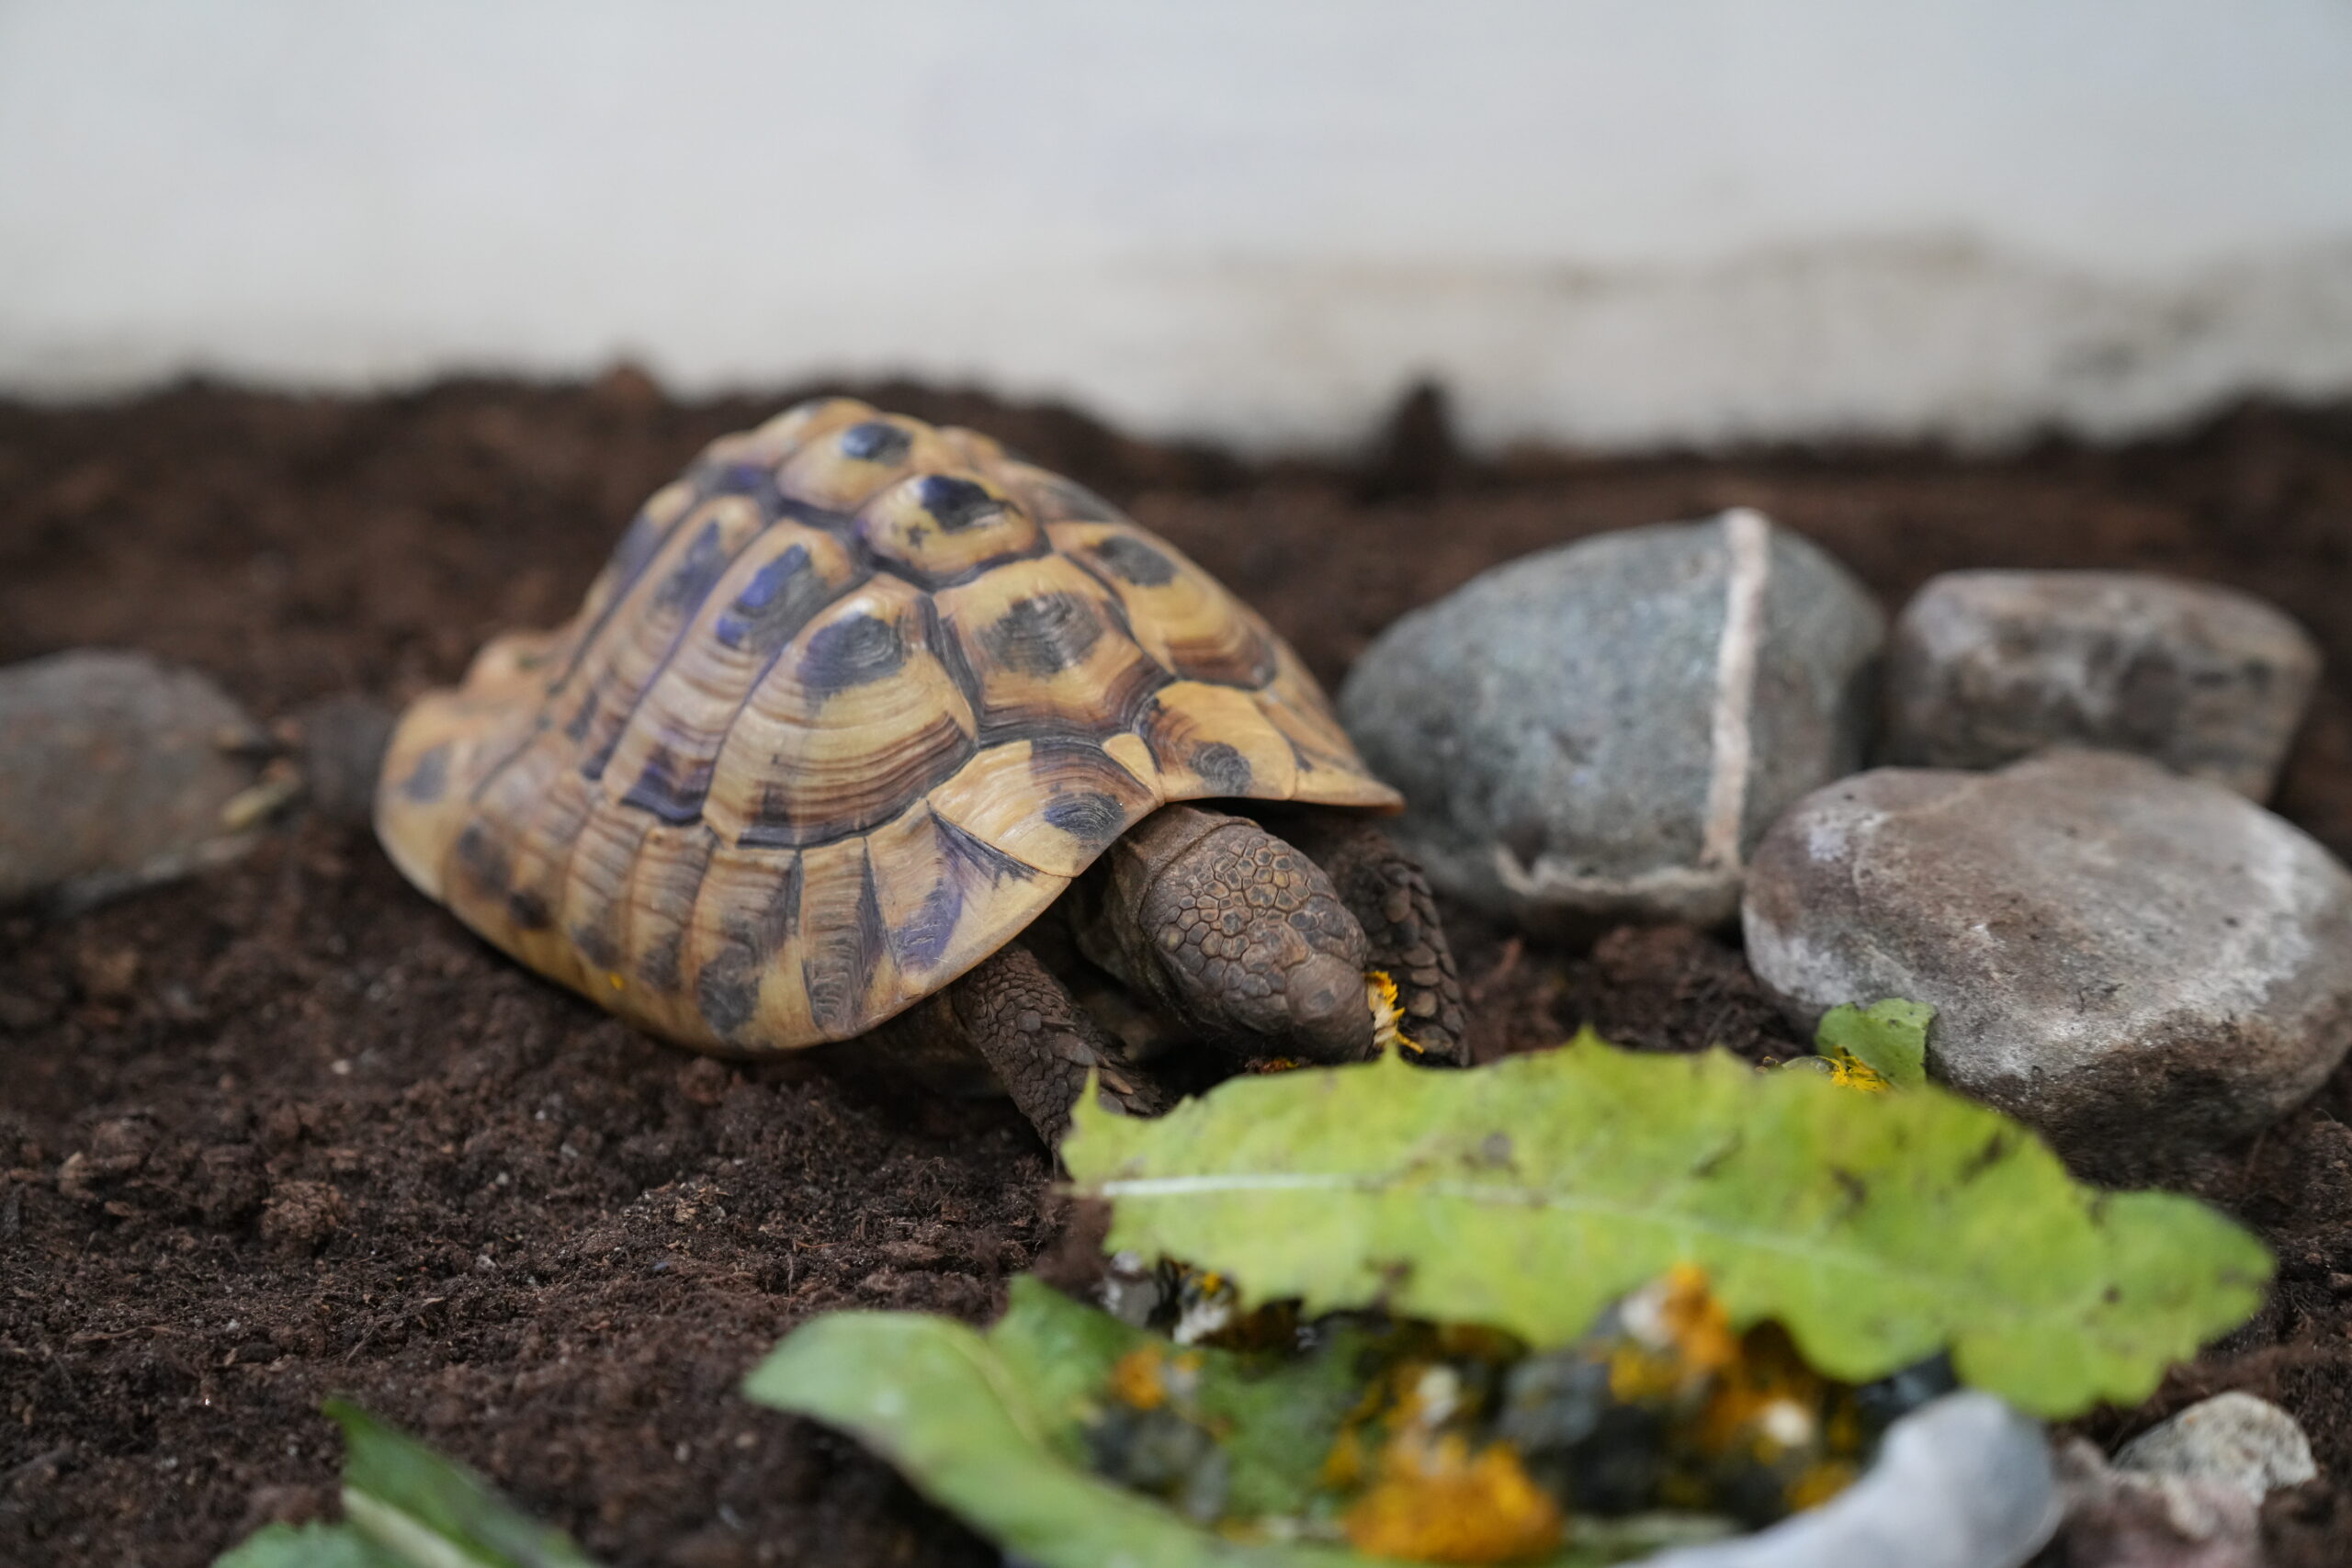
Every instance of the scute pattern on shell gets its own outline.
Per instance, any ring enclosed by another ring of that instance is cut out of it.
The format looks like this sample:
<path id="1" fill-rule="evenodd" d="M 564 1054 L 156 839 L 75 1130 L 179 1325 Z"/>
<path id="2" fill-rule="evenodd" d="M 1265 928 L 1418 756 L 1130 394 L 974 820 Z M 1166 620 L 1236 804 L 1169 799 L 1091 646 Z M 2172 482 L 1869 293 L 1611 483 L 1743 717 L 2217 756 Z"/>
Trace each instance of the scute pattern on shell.
<path id="1" fill-rule="evenodd" d="M 507 953 L 656 1033 L 704 1049 L 746 1053 L 856 1035 L 961 975 L 1024 928 L 1121 833 L 1163 803 L 1224 795 L 1394 810 L 1399 797 L 1366 772 L 1298 658 L 1257 615 L 1174 548 L 1078 485 L 1012 457 L 989 438 L 826 399 L 718 441 L 640 509 L 572 621 L 553 632 L 505 634 L 481 650 L 459 688 L 426 694 L 401 720 L 379 785 L 378 836 L 406 877 Z"/>

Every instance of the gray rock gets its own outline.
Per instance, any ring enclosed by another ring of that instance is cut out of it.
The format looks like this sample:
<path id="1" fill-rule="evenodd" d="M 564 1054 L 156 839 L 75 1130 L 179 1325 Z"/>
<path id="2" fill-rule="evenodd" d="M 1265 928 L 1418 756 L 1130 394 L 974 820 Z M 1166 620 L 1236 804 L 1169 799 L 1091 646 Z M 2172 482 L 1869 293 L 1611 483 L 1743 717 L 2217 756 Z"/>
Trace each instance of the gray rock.
<path id="1" fill-rule="evenodd" d="M 1930 1073 L 2041 1128 L 2080 1167 L 2104 1172 L 2140 1169 L 2249 1134 L 2311 1094 L 2352 1044 L 2352 874 L 2297 829 L 2225 789 L 2120 753 L 2064 750 L 1988 773 L 1885 769 L 1847 779 L 1808 796 L 1774 825 L 1754 857 L 1744 913 L 1748 958 L 1758 976 L 1796 1023 L 1809 1032 L 1829 1006 L 1901 997 L 1937 1008 L 1928 1043 Z"/>
<path id="2" fill-rule="evenodd" d="M 2245 1393 L 2232 1391 L 2199 1402 L 2132 1439 L 2119 1451 L 2114 1461 L 2119 1470 L 2177 1476 L 2233 1487 L 2258 1505 L 2271 1490 L 2312 1480 L 2319 1473 L 2306 1436 L 2293 1417 L 2274 1404 Z"/>
<path id="3" fill-rule="evenodd" d="M 1656 525 L 1600 536 L 1503 565 L 1392 626 L 1354 666 L 1340 693 L 1341 716 L 1372 767 L 1406 794 L 1409 807 L 1396 829 L 1442 888 L 1536 929 L 1573 930 L 1628 919 L 1717 923 L 1736 910 L 1747 850 L 1790 802 L 1860 764 L 1884 619 L 1864 590 L 1816 547 L 1745 509 L 1705 522 Z"/>
<path id="4" fill-rule="evenodd" d="M 0 904 L 46 895 L 74 906 L 229 858 L 252 841 L 237 807 L 260 779 L 266 740 L 240 706 L 200 673 L 164 667 L 143 654 L 109 650 L 73 650 L 0 669 Z"/>
<path id="5" fill-rule="evenodd" d="M 2312 637 L 2283 612 L 2244 593 L 2141 573 L 2072 571 L 1971 571 L 1939 576 L 1925 586 L 1898 617 L 1888 652 L 1885 760 L 1895 764 L 1979 769 L 1999 766 L 2052 744 L 2069 742 L 2142 754 L 2259 800 L 2268 796 L 2317 680 L 2321 654 Z"/>

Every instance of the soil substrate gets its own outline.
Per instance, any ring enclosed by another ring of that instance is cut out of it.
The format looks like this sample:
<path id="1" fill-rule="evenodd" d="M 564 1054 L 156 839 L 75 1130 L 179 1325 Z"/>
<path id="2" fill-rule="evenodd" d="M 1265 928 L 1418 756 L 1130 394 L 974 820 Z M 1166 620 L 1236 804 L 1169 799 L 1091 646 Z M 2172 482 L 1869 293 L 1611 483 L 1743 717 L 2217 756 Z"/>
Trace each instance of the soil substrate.
<path id="1" fill-rule="evenodd" d="M 847 1441 L 740 1400 L 742 1371 L 792 1325 L 833 1307 L 916 1308 L 987 1320 L 1016 1271 L 1084 1276 L 1091 1220 L 1052 1195 L 1043 1150 L 1004 1103 L 938 1101 L 791 1062 L 742 1069 L 658 1045 L 505 961 L 401 883 L 362 829 L 303 820 L 238 865 L 65 920 L 0 912 L 0 1562 L 198 1565 L 263 1521 L 329 1512 L 338 1453 L 317 1404 L 341 1391 L 464 1459 L 616 1565 L 984 1563 L 993 1554 Z M 1591 532 L 1754 504 L 1827 546 L 1893 605 L 1934 571 L 1976 566 L 2146 568 L 2240 585 L 2285 604 L 2325 643 L 2330 671 L 2278 805 L 2343 856 L 2352 838 L 2352 410 L 2245 409 L 2180 437 L 2113 450 L 2055 443 L 1994 459 L 1884 450 L 1465 462 L 1424 396 L 1356 464 L 1264 465 L 1129 440 L 1073 412 L 896 385 L 865 391 L 889 407 L 978 425 L 1125 504 L 1260 607 L 1330 682 L 1385 623 L 1501 559 Z M 130 645 L 205 668 L 266 718 L 345 690 L 399 701 L 453 677 L 492 630 L 567 615 L 634 504 L 711 436 L 757 421 L 783 398 L 681 404 L 624 370 L 578 388 L 465 382 L 377 400 L 300 399 L 196 385 L 131 404 L 64 411 L 0 406 L 0 662 L 82 644 Z M 2352 1068 L 2307 1109 L 2189 1181 L 2263 1231 L 2282 1259 L 2268 1308 L 2140 1407 L 2084 1424 L 2109 1441 L 2210 1391 L 2244 1386 L 2294 1412 L 2330 1476 L 2352 1478 Z M 1584 953 L 1529 948 L 1462 915 L 1455 927 L 1481 1056 L 1557 1043 L 1584 1021 L 1644 1048 L 1793 1049 L 1724 938 L 1622 931 Z M 2345 1562 L 2351 1504 L 2324 1483 L 2273 1499 L 2267 1521 L 2279 1562 Z"/>

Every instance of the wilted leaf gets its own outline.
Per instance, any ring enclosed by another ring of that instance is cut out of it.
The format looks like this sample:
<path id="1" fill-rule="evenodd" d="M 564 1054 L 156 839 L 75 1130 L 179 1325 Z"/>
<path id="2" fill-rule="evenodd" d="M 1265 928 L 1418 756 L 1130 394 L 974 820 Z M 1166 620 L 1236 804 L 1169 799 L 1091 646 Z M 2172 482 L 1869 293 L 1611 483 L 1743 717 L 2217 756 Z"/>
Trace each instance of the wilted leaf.
<path id="1" fill-rule="evenodd" d="M 1169 1506 L 1091 1472 L 1084 1461 L 1081 1428 L 1120 1357 L 1140 1345 L 1167 1343 L 1067 1299 L 1030 1278 L 1015 1279 L 1007 1314 L 986 1335 L 947 1319 L 907 1313 L 852 1312 L 823 1315 L 793 1331 L 746 1380 L 750 1398 L 849 1432 L 896 1466 L 916 1488 L 1014 1556 L 1052 1568 L 1364 1568 L 1369 1560 L 1339 1547 L 1306 1542 L 1235 1540 L 1192 1524 Z M 1298 1509 L 1345 1411 L 1340 1355 L 1261 1368 L 1228 1351 L 1203 1350 L 1202 1406 L 1225 1429 L 1238 1508 L 1285 1514 Z M 1690 1534 L 1682 1521 L 1618 1521 L 1594 1529 L 1595 1542 L 1551 1558 L 1544 1568 L 1582 1568 L 1638 1554 Z"/>
<path id="2" fill-rule="evenodd" d="M 1589 1043 L 1458 1073 L 1429 1073 L 1394 1062 L 1233 1079 L 1155 1122 L 1104 1113 L 1083 1099 L 1063 1153 L 1079 1190 L 1113 1201 L 1112 1247 L 1176 1257 L 1230 1274 L 1250 1302 L 1296 1296 L 1309 1314 L 1380 1303 L 1419 1317 L 1499 1325 L 1544 1347 L 1571 1341 L 1608 1302 L 1682 1261 L 1702 1266 L 1736 1324 L 1778 1319 L 1823 1373 L 1866 1382 L 1948 1347 L 1962 1379 L 2045 1416 L 2144 1398 L 2165 1369 L 2255 1310 L 2271 1266 L 2259 1242 L 2201 1203 L 2166 1193 L 2101 1194 L 2075 1186 L 2046 1145 L 2007 1117 L 1930 1085 L 1896 1096 L 1855 1096 L 1812 1074 L 1758 1074 L 1728 1055 L 1635 1055 Z"/>
<path id="3" fill-rule="evenodd" d="M 1816 1031 L 1815 1048 L 1825 1056 L 1847 1055 L 1880 1075 L 1895 1089 L 1912 1089 L 1926 1083 L 1927 1031 L 1936 1013 L 1933 1006 L 1895 998 L 1880 1001 L 1865 1009 L 1848 1003 L 1826 1012 Z"/>

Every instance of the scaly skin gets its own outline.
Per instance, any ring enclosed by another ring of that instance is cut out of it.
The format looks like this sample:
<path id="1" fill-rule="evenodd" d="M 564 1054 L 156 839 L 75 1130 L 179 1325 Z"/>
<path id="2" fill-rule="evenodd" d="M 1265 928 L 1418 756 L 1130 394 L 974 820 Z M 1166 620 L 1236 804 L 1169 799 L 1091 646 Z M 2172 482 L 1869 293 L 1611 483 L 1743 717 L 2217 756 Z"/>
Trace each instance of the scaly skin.
<path id="1" fill-rule="evenodd" d="M 1326 871 L 1342 902 L 1362 926 L 1370 944 L 1370 967 L 1388 975 L 1397 987 L 1402 1032 L 1425 1060 L 1449 1065 L 1467 1065 L 1465 1020 L 1461 982 L 1424 873 L 1376 823 L 1355 814 L 1311 810 L 1284 816 L 1275 825 Z"/>
<path id="2" fill-rule="evenodd" d="M 1207 1040 L 1242 1055 L 1276 1055 L 1317 1062 L 1360 1061 L 1373 1050 L 1373 1021 L 1363 985 L 1370 945 L 1321 869 L 1298 849 L 1247 818 L 1177 805 L 1159 810 L 1111 847 L 1083 888 L 1073 925 L 1085 955 Z"/>
<path id="3" fill-rule="evenodd" d="M 1091 1018 L 1027 946 L 1015 941 L 937 995 L 882 1026 L 875 1039 L 910 1063 L 936 1060 L 961 1048 L 977 1051 L 1016 1105 L 1049 1144 L 1058 1144 L 1089 1073 L 1098 1074 L 1099 1093 L 1104 1107 L 1131 1114 L 1158 1115 L 1170 1106 L 1173 1096 L 1130 1064 L 1118 1043 Z"/>
<path id="4" fill-rule="evenodd" d="M 1374 1024 L 1365 988 L 1366 968 L 1380 968 L 1397 982 L 1406 1033 L 1422 1060 L 1461 1062 L 1461 991 L 1425 880 L 1377 828 L 1317 812 L 1283 817 L 1282 838 L 1251 819 L 1183 805 L 1156 812 L 1113 845 L 1062 905 L 1069 923 L 1043 922 L 935 997 L 885 1026 L 874 1038 L 916 1061 L 976 1050 L 1048 1142 L 1057 1142 L 1090 1071 L 1097 1074 L 1104 1105 L 1135 1114 L 1158 1114 L 1174 1100 L 1074 998 L 1060 973 L 1090 960 L 1184 1035 L 1238 1058 L 1347 1063 L 1371 1055 Z"/>

